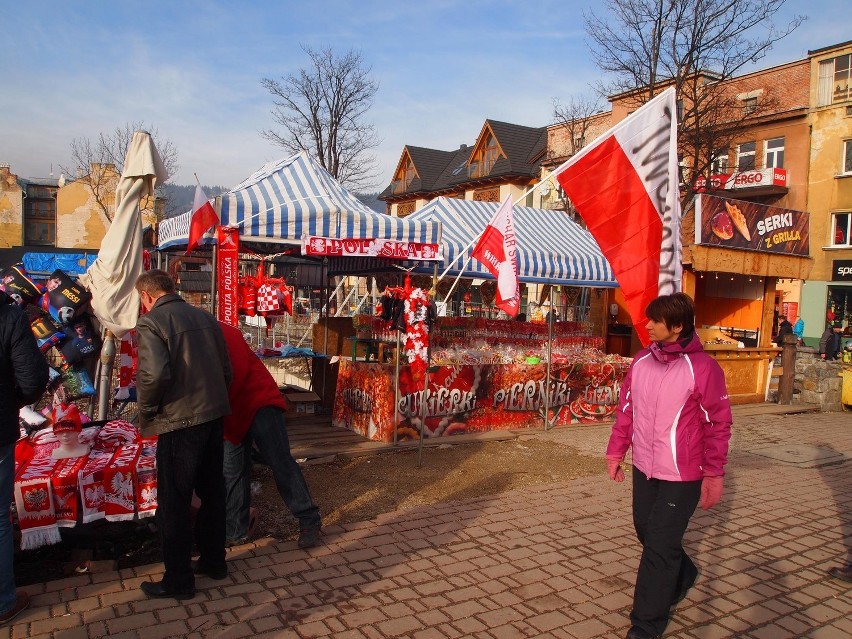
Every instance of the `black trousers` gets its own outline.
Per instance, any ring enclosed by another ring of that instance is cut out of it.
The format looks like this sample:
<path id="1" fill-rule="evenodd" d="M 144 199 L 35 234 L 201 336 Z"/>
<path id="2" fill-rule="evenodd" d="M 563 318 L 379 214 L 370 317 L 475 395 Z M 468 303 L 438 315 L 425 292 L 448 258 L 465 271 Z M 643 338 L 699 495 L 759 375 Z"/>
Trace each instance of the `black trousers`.
<path id="1" fill-rule="evenodd" d="M 682 544 L 684 533 L 700 499 L 701 481 L 679 482 L 650 479 L 634 466 L 633 471 L 633 514 L 635 531 L 643 549 L 635 585 L 633 609 L 630 616 L 631 622 L 654 636 L 662 634 L 668 622 L 670 608 L 675 598 L 684 586 L 691 583 L 697 575 L 697 568 L 684 550 Z"/>
<path id="2" fill-rule="evenodd" d="M 194 588 L 194 576 L 191 566 L 193 531 L 191 512 L 192 495 L 194 490 L 202 502 L 195 521 L 195 540 L 202 563 L 212 568 L 225 565 L 225 496 L 223 472 L 223 423 L 222 418 L 158 436 L 157 457 L 158 500 L 157 517 L 165 569 L 163 584 L 166 588 L 181 590 Z"/>

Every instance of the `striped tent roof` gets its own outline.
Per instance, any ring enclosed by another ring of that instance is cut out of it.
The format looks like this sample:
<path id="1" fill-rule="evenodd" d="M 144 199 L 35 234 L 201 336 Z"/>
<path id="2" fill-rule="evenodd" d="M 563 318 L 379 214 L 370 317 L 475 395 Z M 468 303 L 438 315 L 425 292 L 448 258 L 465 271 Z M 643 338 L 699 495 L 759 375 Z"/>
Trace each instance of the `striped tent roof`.
<path id="1" fill-rule="evenodd" d="M 518 253 L 519 278 L 522 282 L 604 287 L 617 287 L 616 281 L 609 264 L 591 234 L 575 222 L 565 212 L 514 206 L 513 215 Z M 421 222 L 436 221 L 442 223 L 442 240 L 445 260 L 442 272 L 452 261 L 451 275 L 457 276 L 471 250 L 461 255 L 467 246 L 481 234 L 499 206 L 499 203 L 484 202 L 438 197 L 405 219 Z M 470 259 L 462 276 L 493 279 L 490 273 L 479 261 Z M 416 270 L 432 273 L 431 266 Z"/>
<path id="2" fill-rule="evenodd" d="M 222 225 L 239 226 L 241 241 L 299 244 L 303 235 L 354 239 L 375 238 L 428 243 L 440 243 L 441 225 L 432 221 L 414 222 L 374 211 L 361 202 L 338 182 L 313 158 L 304 151 L 282 160 L 267 164 L 228 192 L 216 198 L 216 206 Z M 159 248 L 187 244 L 191 212 L 161 223 Z"/>

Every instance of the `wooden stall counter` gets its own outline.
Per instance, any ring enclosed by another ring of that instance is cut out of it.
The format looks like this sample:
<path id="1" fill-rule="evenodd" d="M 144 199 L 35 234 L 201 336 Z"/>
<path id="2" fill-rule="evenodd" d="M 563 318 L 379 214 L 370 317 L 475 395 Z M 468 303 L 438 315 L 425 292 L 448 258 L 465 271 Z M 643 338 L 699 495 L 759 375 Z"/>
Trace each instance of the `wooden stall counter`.
<path id="1" fill-rule="evenodd" d="M 711 348 L 705 345 L 705 350 L 719 363 L 724 373 L 731 404 L 764 403 L 769 382 L 770 364 L 782 350 L 776 347 L 754 348 Z"/>

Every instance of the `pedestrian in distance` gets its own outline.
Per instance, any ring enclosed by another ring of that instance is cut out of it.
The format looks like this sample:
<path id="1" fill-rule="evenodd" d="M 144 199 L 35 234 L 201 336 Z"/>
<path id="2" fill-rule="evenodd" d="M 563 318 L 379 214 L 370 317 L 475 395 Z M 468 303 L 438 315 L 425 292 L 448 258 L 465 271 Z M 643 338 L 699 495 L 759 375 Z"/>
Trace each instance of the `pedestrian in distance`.
<path id="1" fill-rule="evenodd" d="M 314 547 L 318 542 L 321 529 L 320 511 L 312 499 L 300 467 L 291 454 L 285 419 L 286 402 L 274 378 L 246 342 L 241 331 L 222 322 L 221 326 L 233 372 L 228 394 L 232 412 L 224 418 L 224 471 L 226 495 L 226 545 L 231 546 L 246 542 L 250 524 L 250 511 L 252 454 L 254 450 L 271 470 L 276 486 L 288 509 L 299 522 L 300 530 L 298 544 L 300 548 Z"/>
<path id="2" fill-rule="evenodd" d="M 48 364 L 38 348 L 37 343 L 23 312 L 10 296 L 0 290 L 0 624 L 8 623 L 29 606 L 29 597 L 27 593 L 16 589 L 13 565 L 14 555 L 12 522 L 10 518 L 10 509 L 13 496 L 15 463 L 15 444 L 20 435 L 18 416 L 20 408 L 34 402 L 41 396 L 48 382 Z"/>
<path id="3" fill-rule="evenodd" d="M 819 351 L 821 359 L 830 360 L 836 360 L 841 351 L 841 342 L 842 324 L 839 322 L 835 322 L 827 326 L 822 335 L 819 342 Z"/>
<path id="4" fill-rule="evenodd" d="M 138 364 L 136 392 L 142 435 L 158 435 L 156 456 L 158 491 L 157 523 L 160 535 L 165 571 L 161 582 L 143 581 L 140 588 L 150 597 L 192 598 L 195 594 L 195 572 L 223 580 L 227 575 L 225 556 L 225 500 L 223 470 L 223 417 L 229 413 L 228 388 L 232 374 L 220 325 L 212 315 L 185 302 L 175 291 L 174 281 L 165 271 L 153 270 L 142 274 L 135 284 L 146 312 L 137 322 Z M 193 530 L 191 507 L 193 490 L 202 502 L 195 521 L 195 541 L 200 557 L 194 566 L 191 561 Z"/>
<path id="5" fill-rule="evenodd" d="M 793 326 L 786 317 L 782 316 L 778 319 L 780 320 L 779 329 L 775 339 L 775 343 L 779 348 L 783 347 L 783 336 L 788 335 L 794 334 L 793 330 Z"/>
<path id="6" fill-rule="evenodd" d="M 632 447 L 633 523 L 642 551 L 636 579 L 628 639 L 652 639 L 661 637 L 667 625 L 672 607 L 684 598 L 698 577 L 698 569 L 683 548 L 683 536 L 697 505 L 704 509 L 712 508 L 721 499 L 732 417 L 723 371 L 717 362 L 704 351 L 701 341 L 694 329 L 694 307 L 692 299 L 682 292 L 656 298 L 646 308 L 647 324 L 651 344 L 635 356 L 622 384 L 618 409 L 606 453 L 609 477 L 617 482 L 624 482 L 625 475 L 621 465 L 628 449 Z"/>

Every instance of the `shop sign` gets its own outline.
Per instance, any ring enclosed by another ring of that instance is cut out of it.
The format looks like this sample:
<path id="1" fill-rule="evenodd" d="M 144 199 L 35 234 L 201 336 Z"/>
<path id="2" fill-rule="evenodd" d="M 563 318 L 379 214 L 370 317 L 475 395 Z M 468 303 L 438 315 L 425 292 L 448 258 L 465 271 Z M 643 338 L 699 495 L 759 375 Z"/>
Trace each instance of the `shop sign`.
<path id="1" fill-rule="evenodd" d="M 767 169 L 747 171 L 729 174 L 712 175 L 709 179 L 709 188 L 707 184 L 707 179 L 700 175 L 695 181 L 694 190 L 698 193 L 702 193 L 708 190 L 744 190 L 752 188 L 770 186 L 787 187 L 788 181 L 788 174 L 786 169 L 778 168 L 765 168 Z"/>
<path id="2" fill-rule="evenodd" d="M 341 239 L 307 235 L 302 237 L 302 254 L 310 256 L 347 257 L 372 257 L 395 260 L 443 261 L 443 253 L 441 244 L 430 243 L 408 242 L 373 238 L 351 239 Z"/>
<path id="3" fill-rule="evenodd" d="M 705 245 L 802 256 L 809 256 L 809 212 L 788 209 L 710 195 L 701 194 L 696 201 L 695 218 L 695 243 Z"/>
<path id="4" fill-rule="evenodd" d="M 852 281 L 852 260 L 834 260 L 832 263 L 832 274 L 831 281 Z"/>

